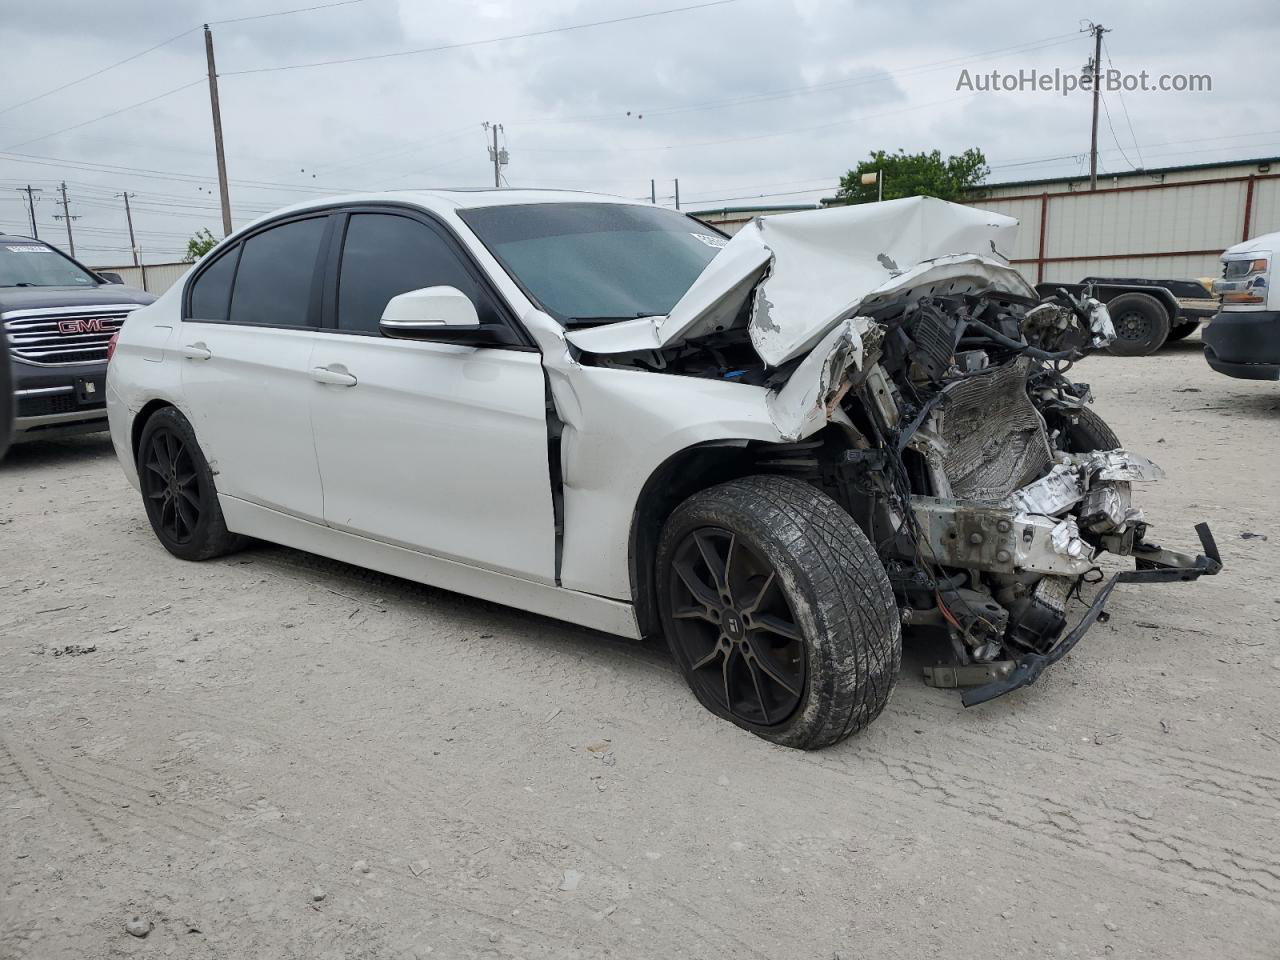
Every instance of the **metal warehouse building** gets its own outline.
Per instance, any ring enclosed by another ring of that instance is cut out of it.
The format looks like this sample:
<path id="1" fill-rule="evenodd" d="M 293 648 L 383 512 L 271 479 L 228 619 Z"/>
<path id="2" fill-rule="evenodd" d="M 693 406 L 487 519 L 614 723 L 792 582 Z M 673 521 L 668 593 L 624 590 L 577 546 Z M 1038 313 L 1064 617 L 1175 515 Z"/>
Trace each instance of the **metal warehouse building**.
<path id="1" fill-rule="evenodd" d="M 1016 248 L 1008 254 L 1029 281 L 1077 281 L 1087 276 L 1118 276 L 1156 278 L 1218 277 L 1222 250 L 1243 240 L 1280 229 L 1280 158 L 1259 158 L 1240 161 L 1149 169 L 1099 177 L 1097 191 L 1089 191 L 1088 176 L 988 184 L 975 190 L 972 204 L 1017 218 L 1021 223 Z M 733 234 L 754 217 L 814 208 L 810 204 L 729 207 L 697 210 L 692 215 Z M 837 205 L 830 198 L 823 205 Z"/>
<path id="2" fill-rule="evenodd" d="M 1075 281 L 1087 276 L 1122 276 L 1156 278 L 1190 278 L 1219 275 L 1221 252 L 1227 247 L 1254 236 L 1280 230 L 1280 172 L 1272 172 L 1280 158 L 1264 158 L 1231 162 L 1160 168 L 1099 177 L 1097 191 L 1088 191 L 1088 177 L 986 184 L 971 203 L 1016 218 L 1021 222 L 1016 249 L 1008 253 L 1029 281 Z"/>

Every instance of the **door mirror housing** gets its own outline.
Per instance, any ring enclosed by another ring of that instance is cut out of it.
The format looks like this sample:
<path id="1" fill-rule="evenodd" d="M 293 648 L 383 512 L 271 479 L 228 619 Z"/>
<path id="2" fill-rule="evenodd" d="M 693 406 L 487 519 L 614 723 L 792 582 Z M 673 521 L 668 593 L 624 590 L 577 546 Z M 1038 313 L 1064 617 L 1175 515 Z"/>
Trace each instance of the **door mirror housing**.
<path id="1" fill-rule="evenodd" d="M 119 273 L 113 272 L 99 271 L 98 276 L 108 284 L 117 284 L 121 285 L 124 283 L 123 279 Z"/>
<path id="2" fill-rule="evenodd" d="M 451 286 L 434 286 L 405 292 L 392 298 L 384 310 L 378 327 L 384 336 L 409 339 L 458 341 L 461 334 L 471 338 L 482 329 L 475 305 L 466 294 Z"/>

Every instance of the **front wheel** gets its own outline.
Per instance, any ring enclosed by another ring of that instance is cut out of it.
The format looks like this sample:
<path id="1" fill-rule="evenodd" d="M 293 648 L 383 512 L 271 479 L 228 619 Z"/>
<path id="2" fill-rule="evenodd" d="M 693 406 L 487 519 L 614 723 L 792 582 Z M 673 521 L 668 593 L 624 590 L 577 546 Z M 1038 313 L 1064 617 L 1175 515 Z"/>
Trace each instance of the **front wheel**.
<path id="1" fill-rule="evenodd" d="M 144 426 L 139 443 L 137 466 L 146 512 L 156 537 L 171 554 L 186 560 L 204 560 L 230 552 L 243 545 L 243 538 L 228 531 L 218 501 L 212 472 L 187 419 L 174 407 L 165 407 L 153 414 Z"/>
<path id="2" fill-rule="evenodd" d="M 812 750 L 838 742 L 869 724 L 884 708 L 896 683 L 902 648 L 899 616 L 891 585 L 876 552 L 856 522 L 831 498 L 810 485 L 790 478 L 760 475 L 728 482 L 695 494 L 677 508 L 664 527 L 656 559 L 663 625 L 675 658 L 693 692 L 708 710 L 772 742 Z"/>

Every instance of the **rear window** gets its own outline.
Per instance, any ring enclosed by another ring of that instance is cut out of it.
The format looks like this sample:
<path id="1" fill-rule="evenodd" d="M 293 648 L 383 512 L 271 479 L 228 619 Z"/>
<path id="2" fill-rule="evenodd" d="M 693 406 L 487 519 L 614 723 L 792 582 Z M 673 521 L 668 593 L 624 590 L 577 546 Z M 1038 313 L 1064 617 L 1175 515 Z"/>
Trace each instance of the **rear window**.
<path id="1" fill-rule="evenodd" d="M 256 234 L 243 243 L 231 301 L 230 320 L 235 323 L 281 326 L 313 326 L 311 302 L 318 258 L 326 224 L 326 216 L 285 223 Z"/>

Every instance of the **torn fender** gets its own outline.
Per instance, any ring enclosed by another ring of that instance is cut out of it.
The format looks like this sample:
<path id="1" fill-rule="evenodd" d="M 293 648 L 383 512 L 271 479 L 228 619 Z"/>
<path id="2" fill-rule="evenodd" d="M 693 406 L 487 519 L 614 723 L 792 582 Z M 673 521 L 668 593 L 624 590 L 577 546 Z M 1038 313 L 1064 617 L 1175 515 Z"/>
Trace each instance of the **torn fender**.
<path id="1" fill-rule="evenodd" d="M 770 392 L 766 402 L 770 417 L 785 441 L 797 441 L 816 431 L 833 419 L 847 417 L 838 405 L 857 374 L 866 368 L 868 352 L 877 353 L 881 330 L 869 317 L 854 317 L 838 324 L 802 361 L 782 388 Z"/>

